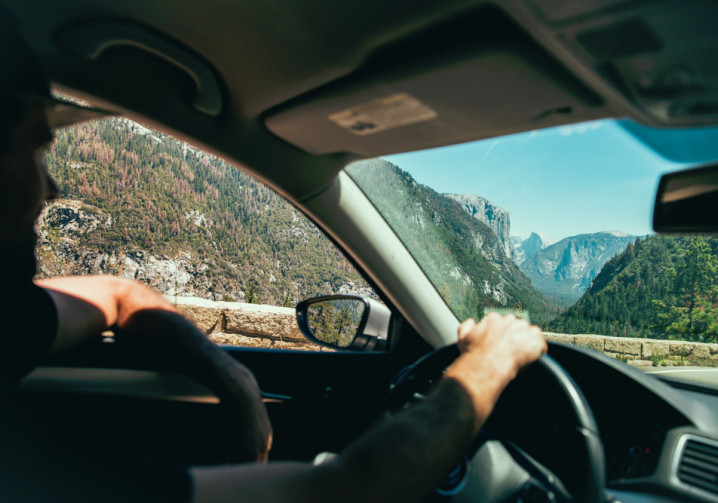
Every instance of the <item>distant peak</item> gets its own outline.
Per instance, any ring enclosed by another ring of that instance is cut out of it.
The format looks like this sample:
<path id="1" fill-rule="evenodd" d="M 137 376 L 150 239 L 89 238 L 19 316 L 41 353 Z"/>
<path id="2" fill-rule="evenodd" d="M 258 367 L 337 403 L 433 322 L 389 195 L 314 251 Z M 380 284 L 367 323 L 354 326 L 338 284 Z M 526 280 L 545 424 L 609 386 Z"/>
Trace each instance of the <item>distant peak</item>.
<path id="1" fill-rule="evenodd" d="M 545 234 L 536 232 L 532 232 L 527 240 L 539 240 L 546 246 L 550 245 L 551 241 Z"/>
<path id="2" fill-rule="evenodd" d="M 606 233 L 616 237 L 631 237 L 630 235 L 617 230 L 613 230 L 605 232 Z"/>

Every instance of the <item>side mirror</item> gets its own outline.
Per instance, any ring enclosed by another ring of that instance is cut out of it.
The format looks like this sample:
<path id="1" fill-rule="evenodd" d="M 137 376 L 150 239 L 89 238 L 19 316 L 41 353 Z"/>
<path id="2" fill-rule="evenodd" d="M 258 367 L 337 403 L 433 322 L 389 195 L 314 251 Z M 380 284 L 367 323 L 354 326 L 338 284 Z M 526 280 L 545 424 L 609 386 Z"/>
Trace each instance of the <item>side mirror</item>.
<path id="1" fill-rule="evenodd" d="M 354 351 L 381 351 L 386 350 L 391 312 L 387 307 L 375 300 L 357 295 L 335 295 L 312 298 L 302 301 L 296 305 L 297 322 L 303 335 L 312 342 L 325 346 Z"/>
<path id="2" fill-rule="evenodd" d="M 710 165 L 666 174 L 661 177 L 654 207 L 653 227 L 656 232 L 694 232 L 701 233 L 718 231 L 718 165 Z"/>

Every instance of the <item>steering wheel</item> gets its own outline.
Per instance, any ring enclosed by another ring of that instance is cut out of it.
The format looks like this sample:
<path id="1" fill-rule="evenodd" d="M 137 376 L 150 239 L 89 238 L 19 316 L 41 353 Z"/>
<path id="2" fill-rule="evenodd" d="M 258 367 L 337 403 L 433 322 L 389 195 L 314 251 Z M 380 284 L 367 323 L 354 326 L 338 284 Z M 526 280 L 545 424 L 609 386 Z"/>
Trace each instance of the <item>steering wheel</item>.
<path id="1" fill-rule="evenodd" d="M 510 495 L 518 501 L 574 501 L 590 503 L 604 503 L 605 458 L 595 418 L 584 396 L 574 381 L 556 361 L 545 355 L 521 372 L 504 391 L 492 413 L 472 446 L 467 446 L 467 456 L 445 480 L 436 493 L 455 499 L 471 501 L 503 499 Z M 390 412 L 396 412 L 407 407 L 411 402 L 422 399 L 424 393 L 441 378 L 443 371 L 461 354 L 456 343 L 433 351 L 400 372 L 391 383 L 388 401 Z"/>

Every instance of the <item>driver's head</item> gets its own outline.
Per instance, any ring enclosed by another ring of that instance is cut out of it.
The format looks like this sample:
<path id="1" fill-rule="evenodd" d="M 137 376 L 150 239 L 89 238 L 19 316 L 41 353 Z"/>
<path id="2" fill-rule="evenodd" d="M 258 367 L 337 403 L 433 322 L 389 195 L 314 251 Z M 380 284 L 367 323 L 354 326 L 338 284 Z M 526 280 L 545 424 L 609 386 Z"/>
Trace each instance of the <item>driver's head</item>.
<path id="1" fill-rule="evenodd" d="M 1 70 L 0 75 L 0 154 L 7 152 L 13 130 L 24 118 L 30 101 L 51 102 L 50 88 L 39 60 L 35 53 L 29 47 L 22 35 L 20 27 L 14 14 L 0 5 L 0 66 Z"/>
<path id="2" fill-rule="evenodd" d="M 57 187 L 48 174 L 45 163 L 46 152 L 53 140 L 52 129 L 106 116 L 106 112 L 91 109 L 53 98 L 50 91 L 50 86 L 40 61 L 24 38 L 16 16 L 0 4 L 0 258 L 11 275 L 17 274 L 22 278 L 33 277 L 35 270 L 35 259 L 34 250 L 36 242 L 34 224 L 45 202 L 57 196 Z"/>
<path id="3" fill-rule="evenodd" d="M 11 275 L 23 278 L 32 277 L 35 269 L 34 249 L 35 243 L 34 223 L 45 201 L 56 196 L 57 188 L 47 173 L 44 159 L 46 150 L 54 138 L 48 119 L 49 106 L 52 102 L 49 85 L 38 58 L 25 41 L 13 14 L 0 6 L 0 111 L 0 256 Z"/>

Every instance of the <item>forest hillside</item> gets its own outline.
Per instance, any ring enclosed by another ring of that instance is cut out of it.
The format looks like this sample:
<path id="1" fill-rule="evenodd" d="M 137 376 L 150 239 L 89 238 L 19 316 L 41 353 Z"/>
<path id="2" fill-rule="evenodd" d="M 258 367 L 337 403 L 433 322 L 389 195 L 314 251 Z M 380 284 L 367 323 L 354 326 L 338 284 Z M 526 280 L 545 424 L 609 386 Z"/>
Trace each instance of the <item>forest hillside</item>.
<path id="1" fill-rule="evenodd" d="M 571 333 L 589 333 L 618 336 L 684 340 L 700 342 L 718 342 L 718 238 L 651 236 L 629 245 L 624 252 L 607 262 L 590 287 L 577 303 L 550 324 L 552 331 Z"/>
<path id="2" fill-rule="evenodd" d="M 467 211 L 465 204 L 453 195 L 441 194 L 424 185 L 417 183 L 409 173 L 382 159 L 374 159 L 355 163 L 347 169 L 349 174 L 372 201 L 422 267 L 459 319 L 470 317 L 481 318 L 487 309 L 504 308 L 528 311 L 531 320 L 536 323 L 545 323 L 557 314 L 558 309 L 553 302 L 533 287 L 529 279 L 506 254 L 505 245 L 488 225 Z"/>
<path id="3" fill-rule="evenodd" d="M 167 294 L 291 306 L 301 299 L 315 295 L 348 292 L 370 293 L 371 289 L 353 267 L 312 223 L 269 188 L 224 162 L 173 139 L 124 119 L 107 119 L 57 131 L 57 142 L 48 157 L 48 169 L 60 188 L 61 199 L 49 205 L 40 220 L 40 275 L 109 273 L 138 279 L 152 285 Z"/>

